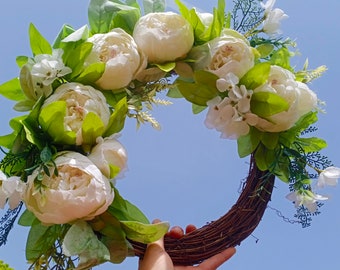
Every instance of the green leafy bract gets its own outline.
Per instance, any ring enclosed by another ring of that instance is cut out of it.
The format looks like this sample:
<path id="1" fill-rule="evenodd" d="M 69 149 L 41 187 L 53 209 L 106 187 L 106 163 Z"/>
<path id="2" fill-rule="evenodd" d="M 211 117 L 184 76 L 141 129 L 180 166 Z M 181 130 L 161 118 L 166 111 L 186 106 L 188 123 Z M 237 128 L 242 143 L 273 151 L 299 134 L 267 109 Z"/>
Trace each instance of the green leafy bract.
<path id="1" fill-rule="evenodd" d="M 146 244 L 151 243 L 158 240 L 164 236 L 167 232 L 169 228 L 169 223 L 167 222 L 162 222 L 154 224 L 146 224 L 134 221 L 121 221 L 121 225 L 126 234 L 127 238 L 131 239 L 131 240 Z"/>
<path id="2" fill-rule="evenodd" d="M 66 101 L 55 101 L 42 108 L 39 117 L 39 122 L 43 130 L 49 134 L 54 142 L 64 144 L 70 145 L 74 145 L 76 141 L 76 136 L 75 132 L 71 131 L 66 131 L 64 128 L 64 118 L 66 115 Z"/>
<path id="3" fill-rule="evenodd" d="M 34 56 L 40 54 L 52 54 L 52 48 L 48 41 L 44 38 L 33 24 L 30 24 L 29 29 L 29 36 L 31 49 Z"/>
<path id="4" fill-rule="evenodd" d="M 84 120 L 83 119 L 82 128 L 82 133 L 83 141 L 82 145 L 85 146 L 91 146 L 95 144 L 96 142 L 96 138 L 100 137 L 103 133 L 105 129 L 105 125 L 101 119 L 97 114 L 93 112 L 88 112 L 90 113 L 87 113 Z"/>
<path id="5" fill-rule="evenodd" d="M 165 7 L 166 5 L 165 0 L 143 0 L 144 13 L 146 14 L 156 12 L 163 12 L 165 11 Z"/>
<path id="6" fill-rule="evenodd" d="M 194 33 L 195 41 L 195 45 L 200 45 L 205 43 L 217 37 L 219 37 L 224 26 L 225 22 L 225 0 L 218 0 L 218 7 L 213 9 L 213 19 L 212 23 L 208 26 L 204 25 L 197 13 L 195 9 L 189 10 L 184 3 L 179 0 L 175 0 L 175 2 L 178 6 L 181 14 L 191 25 L 193 29 Z"/>
<path id="7" fill-rule="evenodd" d="M 126 0 L 126 3 L 116 0 L 91 0 L 89 5 L 88 14 L 89 21 L 91 32 L 92 34 L 101 33 L 105 33 L 109 32 L 112 28 L 120 28 L 124 29 L 127 33 L 132 34 L 135 25 L 141 15 L 140 8 L 136 0 Z"/>
<path id="8" fill-rule="evenodd" d="M 251 106 L 251 111 L 260 117 L 264 118 L 269 117 L 276 114 L 281 112 L 286 111 L 289 109 L 289 104 L 285 99 L 278 95 L 274 93 L 270 92 L 257 92 L 253 94 L 250 102 Z"/>
<path id="9" fill-rule="evenodd" d="M 150 223 L 146 216 L 134 205 L 128 201 L 123 198 L 119 193 L 117 189 L 115 187 L 114 192 L 115 190 L 115 195 L 113 203 L 109 206 L 108 211 L 111 214 L 119 220 L 122 221 L 137 221 L 142 223 L 149 224 Z"/>
<path id="10" fill-rule="evenodd" d="M 245 74 L 241 79 L 239 84 L 244 86 L 249 90 L 253 90 L 262 85 L 268 80 L 271 64 L 266 62 L 264 63 L 260 63 L 256 65 Z"/>
<path id="11" fill-rule="evenodd" d="M 125 124 L 125 121 L 128 110 L 127 101 L 126 97 L 124 97 L 115 105 L 114 112 L 111 114 L 108 126 L 104 134 L 104 136 L 109 136 L 122 130 Z"/>
<path id="12" fill-rule="evenodd" d="M 75 31 L 72 26 L 66 24 L 64 25 L 63 25 L 60 31 L 53 44 L 53 48 L 55 49 L 64 47 L 63 46 L 62 41 L 64 39 Z"/>
<path id="13" fill-rule="evenodd" d="M 216 86 L 216 81 L 218 78 L 218 76 L 210 72 L 202 70 L 199 70 L 194 72 L 194 81 L 186 81 L 180 78 L 176 79 L 176 85 L 181 93 L 184 97 L 186 99 L 194 104 L 202 106 L 206 106 L 208 101 L 218 96 L 219 92 Z"/>
<path id="14" fill-rule="evenodd" d="M 11 100 L 18 101 L 25 99 L 25 96 L 21 88 L 19 78 L 16 77 L 0 85 L 0 94 L 6 98 Z"/>
<path id="15" fill-rule="evenodd" d="M 288 70 L 292 70 L 290 63 L 290 60 L 291 54 L 287 48 L 285 47 L 283 47 L 273 53 L 270 59 L 270 63 L 273 65 L 281 66 L 281 67 L 286 69 Z"/>

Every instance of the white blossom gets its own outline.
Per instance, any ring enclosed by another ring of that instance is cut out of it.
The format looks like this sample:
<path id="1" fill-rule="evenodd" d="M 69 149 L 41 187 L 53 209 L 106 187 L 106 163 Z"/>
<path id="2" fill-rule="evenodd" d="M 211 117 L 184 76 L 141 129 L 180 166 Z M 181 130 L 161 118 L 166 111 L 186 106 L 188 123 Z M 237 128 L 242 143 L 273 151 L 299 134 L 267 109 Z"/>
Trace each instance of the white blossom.
<path id="1" fill-rule="evenodd" d="M 307 191 L 303 192 L 293 191 L 286 196 L 287 199 L 294 202 L 296 208 L 302 205 L 303 205 L 310 211 L 308 212 L 314 213 L 317 209 L 317 202 L 320 201 L 328 200 L 328 197 L 313 193 L 312 191 Z"/>
<path id="2" fill-rule="evenodd" d="M 215 129 L 221 133 L 221 138 L 238 139 L 240 136 L 248 134 L 251 126 L 255 126 L 258 121 L 258 116 L 250 112 L 250 103 L 252 91 L 247 90 L 243 85 L 239 86 L 235 86 L 232 90 L 228 91 L 229 96 L 222 100 L 221 97 L 217 97 L 207 103 L 209 108 L 204 124 L 205 122 L 206 127 L 211 129 Z"/>
<path id="3" fill-rule="evenodd" d="M 22 196 L 25 189 L 26 185 L 23 181 L 20 180 L 20 177 L 15 176 L 7 177 L 1 170 L 0 173 L 0 208 L 4 208 L 6 202 L 7 200 L 10 208 L 11 209 L 13 209 L 17 207 L 22 199 Z"/>
<path id="4" fill-rule="evenodd" d="M 323 187 L 327 185 L 330 186 L 336 186 L 340 177 L 340 168 L 331 166 L 327 168 L 321 172 L 318 178 L 317 185 L 319 187 Z"/>
<path id="5" fill-rule="evenodd" d="M 51 85 L 56 79 L 64 76 L 72 72 L 71 68 L 64 65 L 62 58 L 63 50 L 61 49 L 56 49 L 52 51 L 52 55 L 46 54 L 39 54 L 34 57 L 34 63 L 31 70 L 31 74 L 33 77 L 33 81 L 40 81 L 45 86 Z"/>
<path id="6" fill-rule="evenodd" d="M 263 31 L 269 35 L 281 34 L 280 27 L 281 20 L 288 18 L 288 15 L 284 13 L 284 11 L 278 8 L 273 9 L 274 3 L 275 5 L 275 0 L 268 0 L 265 4 L 261 3 L 262 6 L 265 10 L 265 18 L 263 24 Z"/>

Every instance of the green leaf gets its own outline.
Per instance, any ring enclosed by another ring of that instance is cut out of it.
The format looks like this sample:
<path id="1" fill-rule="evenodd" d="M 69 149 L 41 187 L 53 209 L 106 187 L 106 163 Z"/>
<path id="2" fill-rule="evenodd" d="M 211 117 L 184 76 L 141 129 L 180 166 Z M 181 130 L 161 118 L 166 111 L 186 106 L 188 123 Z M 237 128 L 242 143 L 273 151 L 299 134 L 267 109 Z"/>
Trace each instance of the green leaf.
<path id="1" fill-rule="evenodd" d="M 219 77 L 214 74 L 203 70 L 195 71 L 194 76 L 195 82 L 189 82 L 179 78 L 175 82 L 175 83 L 182 95 L 189 101 L 197 105 L 206 106 L 208 101 L 218 96 L 219 92 L 216 86 L 216 81 Z"/>
<path id="2" fill-rule="evenodd" d="M 124 97 L 116 104 L 114 112 L 111 114 L 108 126 L 104 134 L 105 137 L 109 136 L 122 130 L 124 126 L 126 117 L 128 110 L 127 101 L 126 97 Z"/>
<path id="3" fill-rule="evenodd" d="M 61 41 L 64 43 L 73 42 L 81 41 L 84 41 L 88 39 L 89 35 L 89 30 L 87 25 L 84 25 L 84 26 L 75 31 L 71 33 Z"/>
<path id="4" fill-rule="evenodd" d="M 156 66 L 160 69 L 165 72 L 169 72 L 173 70 L 173 68 L 174 70 L 176 66 L 176 62 L 171 62 L 167 63 L 161 64 L 156 64 Z"/>
<path id="5" fill-rule="evenodd" d="M 79 76 L 83 70 L 84 68 L 84 63 L 87 57 L 90 53 L 92 50 L 93 45 L 91 42 L 77 43 L 70 42 L 66 47 L 65 45 L 65 50 L 63 56 L 63 60 L 66 66 L 70 67 L 72 69 L 72 73 L 67 76 L 71 76 L 71 79 Z"/>
<path id="6" fill-rule="evenodd" d="M 192 104 L 192 110 L 193 114 L 197 114 L 203 111 L 208 107 L 206 106 L 202 106 L 194 104 Z"/>
<path id="7" fill-rule="evenodd" d="M 254 158 L 255 156 L 256 165 L 261 171 L 265 171 L 270 169 L 273 165 L 275 161 L 275 152 L 272 150 L 267 149 L 263 144 L 259 144 L 255 152 Z"/>
<path id="8" fill-rule="evenodd" d="M 169 89 L 167 93 L 167 96 L 171 98 L 183 98 L 183 96 L 176 85 L 175 85 Z"/>
<path id="9" fill-rule="evenodd" d="M 49 228 L 48 226 L 45 226 L 40 223 L 36 223 L 38 224 L 33 224 L 30 229 L 26 243 L 26 259 L 29 261 L 33 261 L 40 257 L 41 255 L 45 253 L 46 249 L 45 251 L 46 246 L 44 245 L 39 245 L 39 243 L 46 233 L 48 232 Z"/>
<path id="10" fill-rule="evenodd" d="M 285 99 L 274 93 L 270 92 L 257 92 L 253 94 L 250 102 L 251 106 L 251 111 L 255 114 L 262 118 L 269 117 L 278 113 L 285 111 L 289 109 L 289 104 Z"/>
<path id="11" fill-rule="evenodd" d="M 67 232 L 63 240 L 63 253 L 68 256 L 78 256 L 81 262 L 79 266 L 80 269 L 87 269 L 100 263 L 110 260 L 110 254 L 108 249 L 98 238 L 86 221 L 76 221 Z"/>
<path id="12" fill-rule="evenodd" d="M 78 77 L 73 80 L 80 83 L 81 83 L 85 85 L 90 85 L 94 83 L 92 82 L 95 82 L 101 77 L 105 70 L 106 64 L 102 62 L 97 62 L 99 63 L 94 63 L 84 68 L 86 69 L 82 70 Z"/>
<path id="13" fill-rule="evenodd" d="M 30 111 L 34 106 L 36 102 L 35 100 L 27 99 L 25 100 L 23 100 L 16 103 L 13 108 L 17 111 L 22 112 Z"/>
<path id="14" fill-rule="evenodd" d="M 8 149 L 11 149 L 16 139 L 16 138 L 21 131 L 23 127 L 22 126 L 22 120 L 26 118 L 28 116 L 18 116 L 20 117 L 15 117 L 11 119 L 9 123 L 11 128 L 13 129 L 13 133 L 7 135 L 1 136 L 0 137 L 0 145 Z"/>
<path id="15" fill-rule="evenodd" d="M 279 142 L 279 133 L 265 132 L 263 132 L 261 137 L 261 141 L 265 147 L 271 150 L 275 149 L 277 146 Z"/>
<path id="16" fill-rule="evenodd" d="M 66 25 L 63 25 L 61 30 L 60 31 L 53 44 L 53 48 L 61 48 L 63 47 L 62 40 L 64 39 L 75 31 L 70 25 L 64 24 Z"/>
<path id="17" fill-rule="evenodd" d="M 256 47 L 257 51 L 260 53 L 260 57 L 263 58 L 264 58 L 270 55 L 274 49 L 274 45 L 269 43 L 264 43 L 266 44 L 262 44 Z"/>
<path id="18" fill-rule="evenodd" d="M 31 23 L 29 27 L 29 36 L 31 49 L 34 56 L 40 54 L 52 54 L 52 48 L 48 41 L 42 36 L 35 26 Z"/>
<path id="19" fill-rule="evenodd" d="M 274 65 L 280 66 L 288 70 L 292 70 L 290 63 L 290 60 L 291 54 L 287 48 L 283 47 L 276 51 L 275 51 L 271 57 L 270 62 L 273 66 Z"/>
<path id="20" fill-rule="evenodd" d="M 56 101 L 49 104 L 42 109 L 39 116 L 39 123 L 44 131 L 48 133 L 51 137 L 53 141 L 57 143 L 70 145 L 74 145 L 76 140 L 76 136 L 75 132 L 71 131 L 66 131 L 64 128 L 64 118 L 66 115 L 66 101 Z"/>
<path id="21" fill-rule="evenodd" d="M 25 65 L 28 61 L 29 58 L 26 56 L 17 56 L 16 58 L 16 62 L 19 68 L 20 68 Z"/>
<path id="22" fill-rule="evenodd" d="M 141 16 L 140 8 L 136 0 L 128 0 L 126 5 L 117 0 L 91 0 L 88 11 L 89 22 L 92 34 L 101 33 L 105 33 L 109 32 L 112 28 L 122 28 L 131 35 L 135 24 Z"/>
<path id="23" fill-rule="evenodd" d="M 38 120 L 40 112 L 41 107 L 44 101 L 44 97 L 41 97 L 32 110 L 29 114 L 22 122 L 26 135 L 26 139 L 31 143 L 36 145 L 39 149 L 43 148 L 45 144 L 44 140 L 42 136 L 42 132 L 39 125 Z"/>
<path id="24" fill-rule="evenodd" d="M 83 121 L 82 125 L 82 129 L 83 145 L 94 145 L 96 141 L 96 137 L 97 138 L 102 135 L 105 129 L 105 128 L 104 124 L 101 119 L 97 114 L 93 112 L 89 112 Z"/>
<path id="25" fill-rule="evenodd" d="M 155 224 L 144 224 L 139 222 L 133 221 L 121 221 L 121 225 L 126 234 L 127 238 L 138 242 L 147 244 L 158 240 L 164 236 L 167 232 L 169 228 L 169 223 L 167 222 L 163 222 Z"/>
<path id="26" fill-rule="evenodd" d="M 224 25 L 225 13 L 225 0 L 218 0 L 218 7 L 213 9 L 213 19 L 212 23 L 209 27 L 207 31 L 206 36 L 207 41 L 208 41 L 220 36 L 222 30 Z"/>
<path id="27" fill-rule="evenodd" d="M 26 209 L 25 210 L 21 215 L 18 221 L 18 224 L 22 226 L 32 226 L 37 219 L 33 213 Z"/>
<path id="28" fill-rule="evenodd" d="M 258 146 L 260 142 L 262 135 L 262 133 L 260 131 L 253 127 L 251 127 L 250 130 L 250 132 L 246 135 L 239 137 L 237 141 L 238 149 L 238 153 L 240 158 L 243 158 L 253 153 Z"/>
<path id="29" fill-rule="evenodd" d="M 268 80 L 271 65 L 267 62 L 263 62 L 265 63 L 260 63 L 256 65 L 245 74 L 241 79 L 239 84 L 244 86 L 249 90 L 253 90 L 262 85 Z"/>
<path id="30" fill-rule="evenodd" d="M 16 77 L 0 85 L 0 94 L 6 98 L 11 100 L 18 101 L 25 99 L 25 96 L 21 88 L 19 78 Z"/>
<path id="31" fill-rule="evenodd" d="M 165 7 L 166 5 L 165 0 L 143 0 L 144 13 L 146 14 L 150 13 L 159 12 L 163 12 L 165 11 Z"/>
<path id="32" fill-rule="evenodd" d="M 327 142 L 324 140 L 320 138 L 314 137 L 310 137 L 312 138 L 297 138 L 296 142 L 302 147 L 305 153 L 318 152 L 326 147 L 327 147 Z"/>
<path id="33" fill-rule="evenodd" d="M 116 188 L 114 188 L 115 194 L 114 200 L 112 204 L 108 207 L 108 212 L 119 220 L 122 221 L 137 221 L 142 223 L 149 224 L 150 223 L 146 216 L 134 205 L 128 201 L 126 200 L 121 196 Z"/>

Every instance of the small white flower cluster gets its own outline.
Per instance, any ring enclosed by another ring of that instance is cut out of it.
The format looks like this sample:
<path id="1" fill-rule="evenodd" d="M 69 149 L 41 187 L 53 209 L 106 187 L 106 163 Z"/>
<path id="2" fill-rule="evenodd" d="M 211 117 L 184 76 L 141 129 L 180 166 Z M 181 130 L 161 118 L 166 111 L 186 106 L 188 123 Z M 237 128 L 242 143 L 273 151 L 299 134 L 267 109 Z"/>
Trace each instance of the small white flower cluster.
<path id="1" fill-rule="evenodd" d="M 309 190 L 303 191 L 305 192 L 299 191 L 294 191 L 290 193 L 286 196 L 287 199 L 294 202 L 296 208 L 303 205 L 313 214 L 317 209 L 317 202 L 320 201 L 328 200 L 330 197 L 321 195 Z M 317 188 L 322 188 L 326 186 L 336 186 L 340 177 L 340 168 L 332 166 L 321 171 L 318 178 L 317 183 Z"/>

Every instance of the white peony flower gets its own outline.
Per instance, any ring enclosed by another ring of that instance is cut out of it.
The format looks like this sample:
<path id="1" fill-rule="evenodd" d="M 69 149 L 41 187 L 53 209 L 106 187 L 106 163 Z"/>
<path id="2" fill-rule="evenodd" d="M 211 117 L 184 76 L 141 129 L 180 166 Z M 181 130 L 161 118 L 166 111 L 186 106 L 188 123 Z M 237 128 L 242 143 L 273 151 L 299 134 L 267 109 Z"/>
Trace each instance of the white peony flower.
<path id="1" fill-rule="evenodd" d="M 90 86 L 86 86 L 78 83 L 66 83 L 59 86 L 51 96 L 46 99 L 42 107 L 42 110 L 57 101 L 66 101 L 66 114 L 64 118 L 64 129 L 67 133 L 70 131 L 76 133 L 76 145 L 81 145 L 83 141 L 82 126 L 84 120 L 87 114 L 91 112 L 95 113 L 101 120 L 105 128 L 108 125 L 110 116 L 110 111 L 105 98 L 103 94 L 99 91 Z M 49 129 L 47 130 L 53 138 L 57 138 L 61 136 L 60 134 L 63 130 L 59 128 L 52 128 L 53 123 L 45 123 L 40 115 L 40 123 L 44 129 Z M 95 125 L 99 123 L 92 123 Z"/>
<path id="2" fill-rule="evenodd" d="M 112 202 L 114 197 L 114 193 L 109 181 L 91 161 L 87 157 L 75 152 L 62 152 L 56 157 L 55 162 L 58 172 L 58 176 L 54 175 L 53 170 L 53 166 L 50 170 L 50 176 L 38 170 L 34 171 L 28 178 L 28 187 L 24 195 L 24 201 L 28 210 L 32 212 L 39 220 L 45 224 L 61 224 L 70 223 L 79 220 L 91 220 L 96 216 L 106 211 L 108 207 Z M 42 179 L 36 180 L 36 178 L 40 172 Z"/>
<path id="3" fill-rule="evenodd" d="M 191 50 L 194 40 L 194 36 L 192 27 L 181 15 L 171 12 L 159 12 L 157 13 L 150 13 L 144 16 L 142 16 L 136 24 L 134 29 L 133 36 L 137 44 L 145 54 L 147 56 L 148 62 L 155 63 L 161 63 L 174 61 L 185 56 Z"/>
<path id="4" fill-rule="evenodd" d="M 130 83 L 141 70 L 145 69 L 147 63 L 145 58 L 138 48 L 132 36 L 127 33 L 123 30 L 119 28 L 115 28 L 110 32 L 102 34 L 95 34 L 87 40 L 93 44 L 92 51 L 86 60 L 86 64 L 90 64 L 99 62 L 103 62 L 106 64 L 104 72 L 101 77 L 96 83 L 101 88 L 104 90 L 118 90 L 125 87 L 130 84 Z"/>
<path id="5" fill-rule="evenodd" d="M 240 78 L 248 71 L 254 66 L 254 55 L 253 50 L 245 39 L 237 34 L 237 32 L 229 31 L 224 34 L 220 37 L 216 38 L 208 43 L 208 45 L 210 48 L 210 58 L 203 57 L 200 61 L 200 58 L 194 65 L 194 69 L 205 69 L 215 74 L 220 78 L 224 78 L 231 73 L 235 75 Z"/>
<path id="6" fill-rule="evenodd" d="M 111 171 L 118 168 L 118 177 L 121 176 L 127 167 L 127 152 L 123 146 L 116 138 L 112 137 L 113 138 L 97 138 L 98 143 L 94 147 L 88 157 L 101 171 L 109 179 L 113 178 L 117 178 L 117 176 L 111 174 L 116 174 L 117 171 Z"/>
<path id="7" fill-rule="evenodd" d="M 63 49 L 56 49 L 52 51 L 52 55 L 46 54 L 39 54 L 34 57 L 34 63 L 31 70 L 31 74 L 33 78 L 37 78 L 45 86 L 51 85 L 56 79 L 64 76 L 72 72 L 71 68 L 65 66 L 62 59 Z"/>
<path id="8" fill-rule="evenodd" d="M 330 186 L 336 186 L 338 182 L 338 178 L 340 178 L 340 168 L 331 166 L 327 168 L 321 172 L 318 178 L 317 185 L 319 187 L 323 187 L 327 185 Z"/>
<path id="9" fill-rule="evenodd" d="M 3 209 L 7 200 L 9 205 L 10 209 L 13 209 L 17 207 L 22 199 L 22 196 L 25 189 L 26 185 L 23 181 L 21 181 L 20 177 L 14 176 L 7 178 L 7 177 L 1 170 L 0 172 L 0 208 L 2 208 Z"/>
<path id="10" fill-rule="evenodd" d="M 279 9 L 280 8 L 273 9 L 274 3 L 275 5 L 275 0 L 268 0 L 265 4 L 261 3 L 262 6 L 265 10 L 265 19 L 263 23 L 263 31 L 269 35 L 281 34 L 280 28 L 280 24 L 281 20 L 288 18 L 288 15 L 285 14 L 283 10 Z"/>
<path id="11" fill-rule="evenodd" d="M 209 109 L 205 120 L 205 124 L 208 128 L 213 129 L 213 128 L 220 132 L 221 132 L 221 138 L 238 139 L 240 136 L 248 134 L 251 126 L 255 126 L 258 121 L 258 117 L 254 114 L 250 112 L 250 102 L 252 91 L 248 91 L 243 85 L 240 87 L 236 86 L 231 90 L 229 92 L 229 96 L 223 99 L 223 100 L 219 97 L 217 97 L 212 100 L 208 102 Z"/>
<path id="12" fill-rule="evenodd" d="M 309 89 L 307 85 L 301 82 L 296 81 L 293 73 L 279 66 L 271 66 L 270 74 L 267 83 L 255 89 L 254 88 L 254 93 L 259 92 L 271 92 L 277 94 L 289 103 L 289 109 L 271 116 L 265 120 L 261 118 L 257 126 L 258 128 L 268 132 L 278 132 L 286 130 L 292 127 L 301 116 L 317 108 L 317 96 L 313 91 Z"/>
<path id="13" fill-rule="evenodd" d="M 294 202 L 296 208 L 302 205 L 303 205 L 310 211 L 308 212 L 314 213 L 317 209 L 317 202 L 319 201 L 328 200 L 328 197 L 313 193 L 314 192 L 309 191 L 304 193 L 300 193 L 296 191 L 290 193 L 285 197 L 289 200 Z"/>

